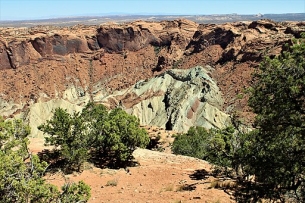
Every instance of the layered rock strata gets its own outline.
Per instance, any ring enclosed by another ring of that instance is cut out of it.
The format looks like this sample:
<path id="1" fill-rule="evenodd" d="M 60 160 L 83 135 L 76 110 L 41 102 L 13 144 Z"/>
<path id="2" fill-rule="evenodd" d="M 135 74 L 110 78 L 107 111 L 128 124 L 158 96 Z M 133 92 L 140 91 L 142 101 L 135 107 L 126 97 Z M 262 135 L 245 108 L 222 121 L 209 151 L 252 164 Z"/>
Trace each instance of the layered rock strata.
<path id="1" fill-rule="evenodd" d="M 73 104 L 80 105 L 99 96 L 108 97 L 118 91 L 128 88 L 141 80 L 146 80 L 161 74 L 170 69 L 188 69 L 198 65 L 203 66 L 210 65 L 214 69 L 209 73 L 217 83 L 223 95 L 224 103 L 222 110 L 228 113 L 235 111 L 241 112 L 245 120 L 251 117 L 246 106 L 247 98 L 239 99 L 235 96 L 241 94 L 251 81 L 251 74 L 265 56 L 273 57 L 284 51 L 284 44 L 290 43 L 293 37 L 299 38 L 305 29 L 304 22 L 275 22 L 268 20 L 260 20 L 252 22 L 242 22 L 219 24 L 199 24 L 182 19 L 172 21 L 150 22 L 139 21 L 121 24 L 110 23 L 97 26 L 86 26 L 80 25 L 67 27 L 38 26 L 30 28 L 0 28 L 0 97 L 1 115 L 8 116 L 26 112 L 31 105 L 56 99 L 63 99 Z M 125 106 L 132 110 L 133 102 L 128 105 L 125 101 Z M 191 113 L 188 113 L 187 117 L 191 117 Z"/>

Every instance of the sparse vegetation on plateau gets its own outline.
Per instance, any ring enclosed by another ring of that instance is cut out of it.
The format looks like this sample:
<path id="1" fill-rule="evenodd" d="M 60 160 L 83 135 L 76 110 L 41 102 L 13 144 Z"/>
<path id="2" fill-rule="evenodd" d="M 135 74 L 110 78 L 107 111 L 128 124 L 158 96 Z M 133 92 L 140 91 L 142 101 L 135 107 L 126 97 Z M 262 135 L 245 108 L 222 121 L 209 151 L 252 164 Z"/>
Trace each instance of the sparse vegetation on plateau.
<path id="1" fill-rule="evenodd" d="M 154 46 L 154 51 L 156 55 L 158 55 L 162 49 L 162 47 L 160 46 Z"/>

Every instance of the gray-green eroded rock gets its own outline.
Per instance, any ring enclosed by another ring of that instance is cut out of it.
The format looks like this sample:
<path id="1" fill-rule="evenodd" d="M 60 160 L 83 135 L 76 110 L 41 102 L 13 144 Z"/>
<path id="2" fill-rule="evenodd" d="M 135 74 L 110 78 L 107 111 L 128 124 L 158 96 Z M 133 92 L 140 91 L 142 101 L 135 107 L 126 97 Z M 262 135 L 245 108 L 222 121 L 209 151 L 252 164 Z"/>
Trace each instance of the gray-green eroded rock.
<path id="1" fill-rule="evenodd" d="M 93 98 L 95 102 L 102 103 L 110 108 L 121 107 L 129 113 L 139 118 L 142 125 L 149 125 L 161 127 L 168 130 L 173 130 L 177 132 L 185 132 L 192 126 L 202 126 L 206 128 L 224 128 L 230 121 L 229 116 L 220 110 L 223 104 L 221 93 L 216 83 L 209 75 L 210 66 L 204 67 L 197 66 L 191 69 L 175 69 L 169 70 L 149 80 L 138 82 L 129 88 L 109 95 L 101 90 L 99 94 L 96 94 Z M 1 100 L 0 104 L 2 105 L 1 115 L 8 116 L 14 112 L 16 118 L 21 118 L 27 121 L 30 125 L 32 129 L 32 136 L 37 137 L 43 136 L 37 127 L 51 117 L 54 110 L 59 107 L 67 109 L 69 113 L 80 111 L 85 104 L 91 99 L 87 96 L 81 98 L 77 93 L 76 87 L 71 87 L 66 90 L 61 98 L 54 99 L 44 102 L 39 100 L 29 106 L 27 110 L 23 111 L 19 114 L 16 113 L 17 104 L 6 102 Z"/>
<path id="2" fill-rule="evenodd" d="M 188 70 L 174 69 L 167 71 L 160 75 L 147 81 L 140 81 L 128 89 L 109 96 L 103 101 L 105 104 L 110 103 L 120 106 L 130 113 L 138 117 L 142 125 L 155 125 L 170 130 L 174 130 L 178 132 L 185 132 L 192 126 L 202 126 L 208 128 L 223 128 L 229 121 L 229 116 L 219 110 L 223 104 L 223 100 L 221 94 L 217 85 L 209 75 L 208 66 L 205 68 L 198 66 Z"/>

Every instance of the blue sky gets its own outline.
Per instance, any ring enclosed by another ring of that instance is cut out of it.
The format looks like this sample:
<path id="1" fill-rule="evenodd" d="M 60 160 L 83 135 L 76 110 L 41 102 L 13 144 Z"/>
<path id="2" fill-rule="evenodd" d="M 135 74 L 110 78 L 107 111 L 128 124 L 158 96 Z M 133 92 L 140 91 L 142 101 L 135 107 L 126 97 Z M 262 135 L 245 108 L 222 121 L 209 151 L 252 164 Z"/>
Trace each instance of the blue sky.
<path id="1" fill-rule="evenodd" d="M 8 20 L 37 19 L 59 17 L 93 15 L 114 14 L 196 14 L 203 15 L 212 14 L 229 14 L 233 13 L 244 14 L 255 14 L 260 13 L 264 14 L 275 13 L 305 13 L 305 0 L 0 0 L 0 20 Z"/>

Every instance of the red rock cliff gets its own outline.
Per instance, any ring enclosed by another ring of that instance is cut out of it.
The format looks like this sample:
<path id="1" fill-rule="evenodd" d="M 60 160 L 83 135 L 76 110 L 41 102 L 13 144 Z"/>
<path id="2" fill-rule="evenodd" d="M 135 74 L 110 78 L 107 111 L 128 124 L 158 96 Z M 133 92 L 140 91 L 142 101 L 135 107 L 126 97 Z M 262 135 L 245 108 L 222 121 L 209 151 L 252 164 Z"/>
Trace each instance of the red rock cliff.
<path id="1" fill-rule="evenodd" d="M 184 19 L 172 21 L 152 22 L 139 21 L 123 24 L 107 24 L 99 26 L 78 26 L 63 28 L 49 28 L 40 26 L 27 29 L 9 28 L 0 28 L 0 61 L 1 81 L 0 86 L 1 98 L 7 101 L 10 100 L 16 103 L 29 104 L 41 99 L 45 100 L 62 97 L 63 91 L 72 85 L 80 90 L 79 96 L 95 94 L 102 89 L 110 95 L 112 91 L 127 87 L 142 79 L 147 79 L 168 69 L 175 68 L 188 68 L 198 65 L 211 65 L 214 69 L 212 76 L 217 80 L 225 98 L 225 110 L 229 112 L 234 108 L 238 110 L 246 112 L 246 100 L 237 100 L 236 96 L 246 87 L 251 79 L 251 73 L 265 55 L 274 56 L 281 52 L 284 44 L 290 41 L 294 37 L 300 37 L 300 33 L 305 30 L 305 23 L 292 22 L 278 23 L 266 20 L 220 24 L 198 24 Z"/>

